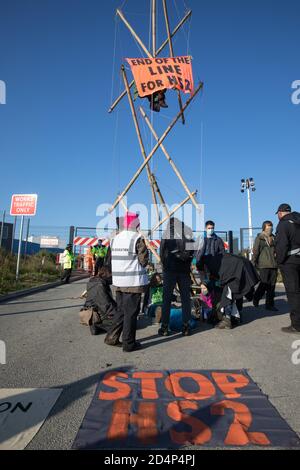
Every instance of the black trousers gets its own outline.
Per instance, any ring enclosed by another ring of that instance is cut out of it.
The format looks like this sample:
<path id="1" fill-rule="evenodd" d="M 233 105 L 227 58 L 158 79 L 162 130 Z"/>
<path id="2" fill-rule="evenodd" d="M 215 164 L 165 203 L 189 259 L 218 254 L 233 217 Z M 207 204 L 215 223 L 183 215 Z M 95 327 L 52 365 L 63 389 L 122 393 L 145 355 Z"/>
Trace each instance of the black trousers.
<path id="1" fill-rule="evenodd" d="M 107 337 L 114 340 L 118 340 L 122 332 L 123 350 L 128 351 L 133 350 L 136 340 L 137 318 L 140 311 L 141 299 L 141 293 L 128 293 L 117 291 L 116 295 L 117 311 L 110 329 L 109 329 Z"/>
<path id="2" fill-rule="evenodd" d="M 188 323 L 191 318 L 191 295 L 190 291 L 191 285 L 191 279 L 189 273 L 177 273 L 165 271 L 163 274 L 163 296 L 162 319 L 162 323 L 165 327 L 169 324 L 171 304 L 174 290 L 176 283 L 178 284 L 182 305 L 182 309 L 183 323 Z"/>
<path id="3" fill-rule="evenodd" d="M 71 276 L 72 269 L 64 269 L 61 279 L 61 281 L 65 281 L 65 283 L 69 283 L 69 280 Z"/>
<path id="4" fill-rule="evenodd" d="M 282 274 L 287 296 L 291 311 L 290 316 L 292 325 L 296 330 L 300 331 L 300 264 L 285 264 L 280 267 Z"/>
<path id="5" fill-rule="evenodd" d="M 274 306 L 275 289 L 277 277 L 277 268 L 266 268 L 259 270 L 260 278 L 261 280 L 255 292 L 253 299 L 259 302 L 263 297 L 266 292 L 266 306 Z"/>

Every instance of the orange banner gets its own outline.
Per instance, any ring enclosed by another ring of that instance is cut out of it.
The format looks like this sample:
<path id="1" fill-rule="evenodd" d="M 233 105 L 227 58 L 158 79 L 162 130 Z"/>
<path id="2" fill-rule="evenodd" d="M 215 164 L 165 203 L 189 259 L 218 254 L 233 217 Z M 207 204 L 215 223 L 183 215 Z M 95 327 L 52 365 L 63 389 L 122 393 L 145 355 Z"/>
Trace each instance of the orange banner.
<path id="1" fill-rule="evenodd" d="M 194 87 L 191 57 L 189 56 L 183 56 L 181 57 L 155 58 L 128 58 L 126 59 L 130 66 L 134 77 L 139 96 L 144 97 L 152 94 L 160 90 L 168 88 L 173 89 L 175 88 L 180 90 L 185 93 L 193 93 Z"/>

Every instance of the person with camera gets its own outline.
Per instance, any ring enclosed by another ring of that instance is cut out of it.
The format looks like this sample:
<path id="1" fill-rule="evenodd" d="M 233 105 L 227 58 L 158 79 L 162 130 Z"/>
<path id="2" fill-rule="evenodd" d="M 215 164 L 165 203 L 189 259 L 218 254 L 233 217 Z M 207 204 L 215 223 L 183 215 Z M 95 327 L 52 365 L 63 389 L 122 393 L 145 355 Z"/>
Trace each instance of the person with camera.
<path id="1" fill-rule="evenodd" d="M 190 333 L 189 323 L 191 318 L 191 302 L 190 298 L 191 280 L 190 272 L 194 251 L 193 235 L 191 230 L 182 221 L 172 217 L 169 221 L 168 227 L 163 235 L 160 248 L 160 255 L 163 268 L 163 292 L 162 323 L 160 328 L 157 333 L 162 336 L 168 336 L 169 332 L 169 325 L 171 304 L 174 289 L 177 283 L 179 290 L 182 304 L 183 326 L 182 332 L 183 336 L 188 336 Z"/>

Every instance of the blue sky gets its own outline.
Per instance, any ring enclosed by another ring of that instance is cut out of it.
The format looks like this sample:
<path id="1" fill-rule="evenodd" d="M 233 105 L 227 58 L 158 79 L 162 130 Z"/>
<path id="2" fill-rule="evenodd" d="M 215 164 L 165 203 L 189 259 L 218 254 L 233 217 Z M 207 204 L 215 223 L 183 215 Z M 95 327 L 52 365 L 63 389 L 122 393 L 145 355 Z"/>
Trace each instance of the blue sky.
<path id="1" fill-rule="evenodd" d="M 96 209 L 99 203 L 112 202 L 134 173 L 142 159 L 129 112 L 128 102 L 124 99 L 116 112 L 108 114 L 111 96 L 117 96 L 120 85 L 119 68 L 124 58 L 142 56 L 125 26 L 115 19 L 114 11 L 123 1 L 69 0 L 0 0 L 0 79 L 5 81 L 7 88 L 7 104 L 0 106 L 0 210 L 9 209 L 11 193 L 38 193 L 39 199 L 34 225 L 93 225 L 97 224 Z M 172 29 L 184 12 L 185 3 L 193 10 L 193 19 L 178 36 L 174 43 L 175 55 L 192 54 L 195 81 L 204 81 L 204 92 L 197 98 L 187 114 L 187 126 L 178 125 L 164 143 L 192 189 L 199 189 L 199 201 L 205 204 L 205 216 L 215 220 L 219 229 L 234 230 L 247 226 L 247 196 L 240 194 L 240 178 L 254 177 L 258 189 L 253 196 L 253 222 L 256 227 L 265 219 L 277 220 L 274 213 L 279 203 L 288 202 L 299 211 L 300 144 L 299 139 L 300 107 L 291 103 L 292 81 L 300 79 L 300 4 L 298 0 L 275 1 L 269 0 L 192 0 L 188 2 L 168 0 Z M 186 196 L 170 170 L 162 154 L 157 152 L 152 167 L 167 201 L 173 204 Z M 127 0 L 122 10 L 148 47 L 149 39 L 149 0 Z M 153 117 L 154 127 L 160 135 L 179 108 L 171 90 L 167 96 L 169 109 Z M 151 195 L 145 174 L 129 194 L 129 203 L 151 202 Z M 141 121 L 141 128 L 147 151 L 151 150 L 151 139 Z M 165 39 L 164 25 L 161 17 L 158 24 L 158 44 Z M 143 101 L 144 107 L 149 115 L 148 103 Z"/>

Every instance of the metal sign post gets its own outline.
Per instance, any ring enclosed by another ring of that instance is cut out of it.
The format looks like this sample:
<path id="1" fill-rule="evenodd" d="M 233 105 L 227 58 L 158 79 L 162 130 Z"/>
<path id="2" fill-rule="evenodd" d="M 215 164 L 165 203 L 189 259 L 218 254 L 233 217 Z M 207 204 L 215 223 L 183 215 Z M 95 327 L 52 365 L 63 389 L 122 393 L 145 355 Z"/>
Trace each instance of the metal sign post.
<path id="1" fill-rule="evenodd" d="M 21 255 L 22 237 L 23 233 L 24 217 L 23 215 L 21 218 L 20 234 L 19 237 L 18 255 L 17 259 L 16 276 L 16 281 L 18 281 L 19 275 L 20 256 Z"/>
<path id="2" fill-rule="evenodd" d="M 37 202 L 37 194 L 13 194 L 11 200 L 11 204 L 10 215 L 17 217 L 17 216 L 21 216 L 21 223 L 19 241 L 17 262 L 16 273 L 16 281 L 18 281 L 19 275 L 19 271 L 20 259 L 22 243 L 23 230 L 24 222 L 24 216 L 33 216 L 36 214 Z M 27 249 L 27 245 L 28 233 L 27 233 L 26 242 L 26 251 Z M 29 233 L 29 220 L 28 222 L 27 231 Z"/>

